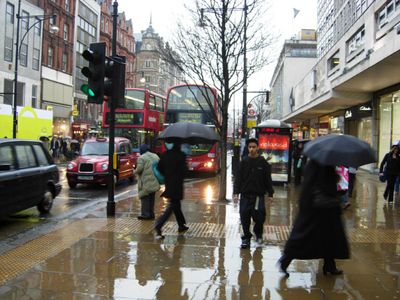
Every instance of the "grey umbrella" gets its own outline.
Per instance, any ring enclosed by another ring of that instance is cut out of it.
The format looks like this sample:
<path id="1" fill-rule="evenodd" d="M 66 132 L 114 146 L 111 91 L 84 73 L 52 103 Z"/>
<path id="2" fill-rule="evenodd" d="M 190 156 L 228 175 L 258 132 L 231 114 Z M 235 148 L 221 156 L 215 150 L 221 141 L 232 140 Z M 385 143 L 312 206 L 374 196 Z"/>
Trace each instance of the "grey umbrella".
<path id="1" fill-rule="evenodd" d="M 164 140 L 167 142 L 177 142 L 193 144 L 202 143 L 213 143 L 219 141 L 219 137 L 214 130 L 207 126 L 199 123 L 193 123 L 180 122 L 172 124 L 168 127 L 160 134 L 159 138 Z"/>
<path id="2" fill-rule="evenodd" d="M 356 167 L 376 161 L 375 154 L 369 144 L 351 135 L 328 135 L 319 137 L 307 143 L 304 148 L 304 155 L 324 165 L 328 165 Z"/>

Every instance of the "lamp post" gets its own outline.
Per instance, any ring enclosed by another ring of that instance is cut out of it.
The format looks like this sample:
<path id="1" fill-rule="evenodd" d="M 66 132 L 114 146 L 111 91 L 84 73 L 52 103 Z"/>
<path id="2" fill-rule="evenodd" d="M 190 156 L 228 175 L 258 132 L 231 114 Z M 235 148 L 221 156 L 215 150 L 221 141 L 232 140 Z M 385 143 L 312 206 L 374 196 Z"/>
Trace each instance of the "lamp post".
<path id="1" fill-rule="evenodd" d="M 13 109 L 13 137 L 15 140 L 17 133 L 17 126 L 18 122 L 17 117 L 17 107 L 18 89 L 17 91 L 18 85 L 18 68 L 20 52 L 19 49 L 27 34 L 33 27 L 44 20 L 52 18 L 56 18 L 56 15 L 36 15 L 24 17 L 20 17 L 21 7 L 21 0 L 19 0 L 18 3 L 17 16 L 16 14 L 17 23 L 17 27 L 15 47 L 16 48 L 15 57 L 14 81 L 14 89 L 13 96 L 14 94 Z M 27 29 L 22 38 L 19 42 L 20 28 L 20 20 L 25 18 L 41 18 L 35 22 Z M 50 29 L 51 32 L 56 33 L 58 32 L 59 28 L 53 25 Z"/>
<path id="2" fill-rule="evenodd" d="M 244 139 L 246 138 L 247 120 L 247 66 L 247 1 L 245 0 L 244 3 L 244 25 L 243 29 L 244 33 L 243 50 L 243 69 L 243 104 L 242 127 L 241 138 Z"/>

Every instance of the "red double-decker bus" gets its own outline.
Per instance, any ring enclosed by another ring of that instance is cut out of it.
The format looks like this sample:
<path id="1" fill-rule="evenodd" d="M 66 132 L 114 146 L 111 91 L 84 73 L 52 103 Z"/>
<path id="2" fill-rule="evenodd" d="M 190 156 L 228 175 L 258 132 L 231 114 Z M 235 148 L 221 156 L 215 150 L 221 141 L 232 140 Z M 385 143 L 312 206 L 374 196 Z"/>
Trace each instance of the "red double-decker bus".
<path id="1" fill-rule="evenodd" d="M 125 108 L 120 108 L 116 109 L 115 118 L 115 136 L 120 136 L 130 139 L 134 148 L 138 149 L 142 143 L 149 145 L 152 151 L 156 153 L 161 153 L 162 149 L 162 143 L 158 139 L 158 134 L 162 131 L 165 118 L 166 98 L 146 89 L 134 88 L 126 88 L 125 95 Z M 109 109 L 105 101 L 103 109 L 103 115 L 102 126 L 106 132 L 109 125 Z"/>
<path id="2" fill-rule="evenodd" d="M 216 89 L 202 85 L 190 84 L 173 86 L 169 88 L 167 95 L 166 123 L 163 125 L 166 127 L 172 123 L 181 122 L 202 123 L 215 129 L 215 122 L 220 121 L 221 115 L 217 105 L 218 97 Z M 194 144 L 196 145 L 183 144 L 182 149 L 187 155 L 187 161 L 189 170 L 196 172 L 203 172 L 218 173 L 220 169 L 220 149 L 217 143 L 212 144 Z M 209 103 L 214 107 L 211 109 Z"/>

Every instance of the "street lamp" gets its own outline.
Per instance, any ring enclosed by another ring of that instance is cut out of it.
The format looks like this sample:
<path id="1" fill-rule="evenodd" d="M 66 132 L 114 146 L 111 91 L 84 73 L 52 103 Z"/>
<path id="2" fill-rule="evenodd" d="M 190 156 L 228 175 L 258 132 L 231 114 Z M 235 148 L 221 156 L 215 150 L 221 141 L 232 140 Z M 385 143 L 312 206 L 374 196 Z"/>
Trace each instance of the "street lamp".
<path id="1" fill-rule="evenodd" d="M 21 10 L 21 0 L 19 0 L 18 5 L 18 9 L 16 17 L 17 21 L 17 27 L 15 47 L 16 47 L 15 61 L 14 80 L 14 90 L 13 95 L 14 93 L 13 110 L 13 137 L 15 140 L 17 133 L 17 122 L 18 124 L 17 115 L 17 103 L 18 89 L 17 91 L 18 85 L 18 68 L 20 52 L 19 47 L 22 43 L 30 30 L 36 25 L 41 22 L 47 19 L 53 18 L 55 19 L 57 15 L 40 15 L 26 16 L 22 17 L 20 16 Z M 24 19 L 27 18 L 41 18 L 35 22 L 27 29 L 22 38 L 19 42 L 20 26 L 20 19 Z M 50 28 L 50 33 L 57 33 L 60 29 L 56 26 L 52 25 Z"/>

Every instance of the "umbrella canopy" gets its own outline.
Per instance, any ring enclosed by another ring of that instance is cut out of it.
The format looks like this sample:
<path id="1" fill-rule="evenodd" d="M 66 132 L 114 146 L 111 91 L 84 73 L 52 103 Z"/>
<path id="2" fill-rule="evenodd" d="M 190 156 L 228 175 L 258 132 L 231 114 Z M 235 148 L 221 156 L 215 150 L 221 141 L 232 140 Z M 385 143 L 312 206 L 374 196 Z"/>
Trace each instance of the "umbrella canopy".
<path id="1" fill-rule="evenodd" d="M 193 144 L 202 143 L 213 143 L 219 141 L 219 137 L 214 130 L 207 126 L 202 124 L 196 123 L 192 123 L 180 122 L 172 124 L 168 127 L 161 133 L 159 138 L 164 140 L 167 142 L 177 142 Z"/>
<path id="2" fill-rule="evenodd" d="M 327 165 L 355 167 L 355 168 L 365 164 L 371 163 L 376 161 L 375 154 L 369 144 L 351 135 L 328 135 L 320 137 L 305 144 L 304 150 L 303 154 L 323 165 Z"/>

